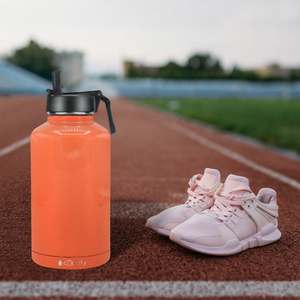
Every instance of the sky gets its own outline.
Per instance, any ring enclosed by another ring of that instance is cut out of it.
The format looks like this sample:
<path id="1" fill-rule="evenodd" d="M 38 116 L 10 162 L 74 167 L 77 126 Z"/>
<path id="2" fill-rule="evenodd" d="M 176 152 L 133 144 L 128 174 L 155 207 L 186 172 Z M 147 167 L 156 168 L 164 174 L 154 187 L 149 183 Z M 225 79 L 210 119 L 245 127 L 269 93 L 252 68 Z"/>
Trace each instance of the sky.
<path id="1" fill-rule="evenodd" d="M 58 51 L 83 51 L 85 56 L 85 72 L 90 73 L 122 73 L 122 61 L 132 60 L 142 64 L 158 66 L 173 60 L 183 64 L 189 56 L 195 53 L 209 53 L 220 59 L 224 67 L 229 69 L 236 65 L 242 68 L 258 68 L 276 62 L 286 67 L 300 67 L 300 0 L 148 0 L 32 0 L 0 0 L 0 55 L 11 53 L 14 49 L 25 46 L 31 38 L 45 46 L 53 48 Z"/>

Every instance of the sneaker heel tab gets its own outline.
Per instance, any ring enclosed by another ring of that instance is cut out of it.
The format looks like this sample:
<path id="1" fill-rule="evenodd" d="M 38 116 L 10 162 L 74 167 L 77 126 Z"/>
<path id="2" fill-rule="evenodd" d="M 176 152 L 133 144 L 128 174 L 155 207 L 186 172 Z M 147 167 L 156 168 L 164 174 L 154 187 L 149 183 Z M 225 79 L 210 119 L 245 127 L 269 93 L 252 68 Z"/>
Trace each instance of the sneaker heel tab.
<path id="1" fill-rule="evenodd" d="M 277 195 L 276 191 L 270 188 L 264 188 L 260 189 L 257 195 L 257 199 L 261 202 L 266 204 L 277 205 Z"/>

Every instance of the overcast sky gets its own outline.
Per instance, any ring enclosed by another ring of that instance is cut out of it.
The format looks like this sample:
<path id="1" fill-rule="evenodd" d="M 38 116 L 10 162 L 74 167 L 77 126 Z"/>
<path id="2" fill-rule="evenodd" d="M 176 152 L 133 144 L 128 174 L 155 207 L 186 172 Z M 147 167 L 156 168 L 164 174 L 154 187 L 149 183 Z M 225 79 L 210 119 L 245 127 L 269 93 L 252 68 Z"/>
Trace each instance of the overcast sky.
<path id="1" fill-rule="evenodd" d="M 146 64 L 157 65 L 165 63 L 172 59 L 182 64 L 189 55 L 198 52 L 209 52 L 221 59 L 224 66 L 228 68 L 236 65 L 246 68 L 253 68 L 262 66 L 273 62 L 277 62 L 285 66 L 300 66 L 300 0 L 148 0 L 25 0 L 0 0 L 0 54 L 8 53 L 14 49 L 25 45 L 30 39 L 34 39 L 46 46 L 59 50 L 76 50 L 85 52 L 86 70 L 90 72 L 121 72 L 123 59 L 129 59 Z"/>

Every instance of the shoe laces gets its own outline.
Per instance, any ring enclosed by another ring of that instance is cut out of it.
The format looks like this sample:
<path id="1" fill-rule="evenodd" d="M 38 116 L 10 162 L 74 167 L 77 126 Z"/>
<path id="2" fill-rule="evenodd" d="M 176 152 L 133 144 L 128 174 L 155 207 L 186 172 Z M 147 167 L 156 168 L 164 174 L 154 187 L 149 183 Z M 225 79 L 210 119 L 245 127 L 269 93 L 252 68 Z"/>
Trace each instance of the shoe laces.
<path id="1" fill-rule="evenodd" d="M 187 201 L 184 203 L 192 207 L 202 202 L 205 202 L 205 197 L 207 196 L 211 198 L 212 197 L 213 197 L 215 191 L 211 191 L 210 189 L 204 189 L 200 184 L 200 180 L 197 180 L 198 177 L 202 178 L 202 175 L 201 174 L 195 175 L 190 179 L 189 183 L 190 187 L 187 191 L 189 196 L 188 197 Z M 194 190 L 197 188 L 195 187 L 199 187 L 202 189 L 195 192 Z"/>
<path id="2" fill-rule="evenodd" d="M 229 192 L 219 191 L 222 189 L 222 185 L 214 195 L 215 202 L 211 209 L 204 212 L 208 214 L 212 213 L 217 216 L 220 221 L 226 221 L 230 217 L 234 216 L 241 217 L 240 211 L 244 209 L 240 207 L 245 204 L 247 200 L 253 199 L 255 196 L 253 192 L 251 191 L 249 186 L 241 186 L 234 189 Z M 234 193 L 238 192 L 243 192 L 244 190 L 244 195 L 238 195 Z"/>

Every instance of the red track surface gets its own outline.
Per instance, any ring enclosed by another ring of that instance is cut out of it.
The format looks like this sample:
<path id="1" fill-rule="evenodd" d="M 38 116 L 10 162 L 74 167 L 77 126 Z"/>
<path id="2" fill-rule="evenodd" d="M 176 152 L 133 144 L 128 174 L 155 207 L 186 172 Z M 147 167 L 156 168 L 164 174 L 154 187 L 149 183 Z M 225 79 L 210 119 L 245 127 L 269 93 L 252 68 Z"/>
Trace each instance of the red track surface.
<path id="1" fill-rule="evenodd" d="M 134 218 L 112 218 L 112 256 L 108 263 L 98 268 L 76 271 L 53 270 L 41 267 L 32 262 L 30 254 L 30 152 L 28 144 L 0 158 L 1 199 L 0 204 L 0 247 L 1 251 L 0 270 L 0 281 L 45 280 L 197 280 L 227 281 L 268 280 L 300 280 L 300 191 L 203 146 L 164 125 L 170 122 L 180 123 L 207 138 L 239 153 L 261 165 L 300 181 L 300 163 L 280 156 L 269 151 L 250 146 L 231 139 L 217 132 L 212 132 L 188 122 L 155 112 L 124 100 L 116 100 L 111 103 L 118 135 L 112 136 L 112 203 L 132 202 L 132 207 L 137 206 L 139 202 L 162 203 L 183 203 L 190 176 L 203 172 L 206 167 L 220 169 L 223 181 L 231 173 L 248 177 L 254 194 L 262 187 L 270 187 L 276 190 L 278 194 L 279 214 L 279 227 L 283 237 L 276 243 L 263 247 L 250 249 L 232 257 L 212 257 L 190 251 L 149 230 L 144 227 L 146 219 L 150 216 L 147 211 Z M 0 149 L 30 135 L 31 131 L 46 120 L 45 98 L 22 96 L 0 98 Z M 108 127 L 104 106 L 100 107 L 100 112 L 95 115 L 95 121 Z"/>

